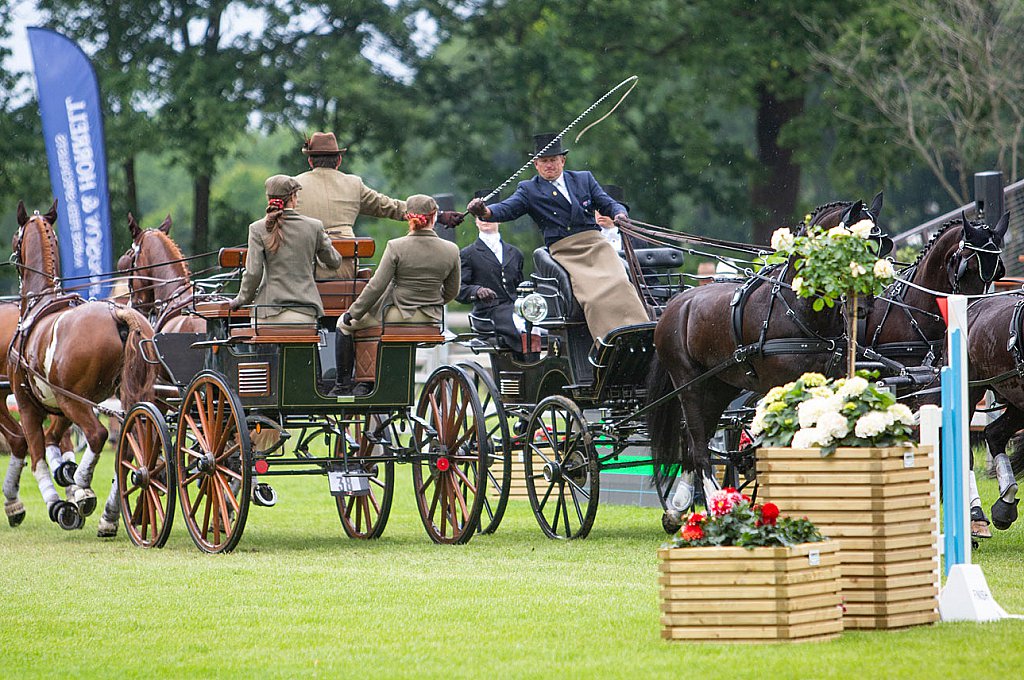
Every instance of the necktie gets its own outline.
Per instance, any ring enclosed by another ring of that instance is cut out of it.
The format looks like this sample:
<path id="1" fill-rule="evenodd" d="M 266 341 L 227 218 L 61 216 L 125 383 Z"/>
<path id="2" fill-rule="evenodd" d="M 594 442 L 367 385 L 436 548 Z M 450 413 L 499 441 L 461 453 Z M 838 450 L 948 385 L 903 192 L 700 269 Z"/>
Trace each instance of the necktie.
<path id="1" fill-rule="evenodd" d="M 553 182 L 562 195 L 571 203 L 571 198 L 568 191 L 565 181 L 564 175 L 562 175 Z"/>

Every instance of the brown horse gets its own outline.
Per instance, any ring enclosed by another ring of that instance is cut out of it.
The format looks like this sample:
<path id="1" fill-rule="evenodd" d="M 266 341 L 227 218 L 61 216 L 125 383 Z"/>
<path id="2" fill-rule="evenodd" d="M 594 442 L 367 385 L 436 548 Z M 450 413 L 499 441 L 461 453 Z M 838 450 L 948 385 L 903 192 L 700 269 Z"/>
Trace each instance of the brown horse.
<path id="1" fill-rule="evenodd" d="M 96 494 L 91 488 L 92 475 L 108 434 L 92 409 L 118 391 L 123 405 L 152 399 L 154 370 L 143 358 L 140 341 L 153 335 L 151 327 L 139 312 L 108 302 L 84 302 L 80 297 L 61 294 L 56 275 L 60 262 L 50 216 L 27 215 L 21 202 L 18 207 L 19 228 L 13 258 L 21 277 L 21 326 L 10 349 L 9 370 L 33 472 L 52 519 L 65 529 L 81 528 L 83 519 L 96 509 Z M 73 477 L 75 504 L 60 501 L 45 461 L 43 422 L 48 414 L 68 419 L 83 430 L 88 446 Z M 117 505 L 108 501 L 100 522 L 100 536 L 116 533 Z"/>
<path id="2" fill-rule="evenodd" d="M 169 214 L 158 228 L 142 229 L 130 212 L 128 224 L 132 239 L 132 246 L 117 262 L 118 271 L 127 272 L 132 306 L 149 318 L 156 333 L 201 333 L 206 331 L 205 319 L 183 313 L 192 303 L 194 290 L 190 280 L 190 271 L 183 255 L 177 245 L 168 235 L 173 224 Z"/>
<path id="3" fill-rule="evenodd" d="M 798 297 L 790 286 L 795 273 L 791 261 L 766 270 L 744 282 L 715 283 L 689 289 L 670 300 L 655 329 L 654 339 L 657 355 L 649 373 L 648 390 L 652 403 L 679 389 L 678 398 L 667 399 L 649 412 L 648 422 L 656 475 L 682 469 L 662 524 L 673 530 L 679 523 L 681 512 L 693 503 L 695 478 L 698 474 L 706 498 L 718 487 L 711 466 L 708 444 L 726 407 L 744 390 L 761 393 L 810 371 L 834 374 L 843 367 L 845 320 L 840 305 L 814 313 L 811 299 Z M 829 204 L 814 212 L 808 224 L 829 227 L 842 223 L 850 226 L 865 218 L 877 225 L 883 197 L 879 194 L 868 209 L 862 202 Z"/>

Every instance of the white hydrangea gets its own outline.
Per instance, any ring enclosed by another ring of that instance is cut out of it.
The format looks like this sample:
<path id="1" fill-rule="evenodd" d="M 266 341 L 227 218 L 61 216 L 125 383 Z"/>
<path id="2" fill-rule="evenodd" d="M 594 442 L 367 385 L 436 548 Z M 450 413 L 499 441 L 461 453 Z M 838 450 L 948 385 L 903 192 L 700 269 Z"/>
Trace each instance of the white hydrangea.
<path id="1" fill-rule="evenodd" d="M 823 398 L 827 399 L 833 397 L 834 393 L 829 387 L 825 386 L 820 386 L 816 387 L 812 387 L 808 392 L 814 397 Z"/>
<path id="2" fill-rule="evenodd" d="M 849 227 L 849 231 L 858 237 L 864 239 L 869 238 L 871 232 L 874 227 L 874 223 L 868 219 L 863 219 Z"/>
<path id="3" fill-rule="evenodd" d="M 848 419 L 840 413 L 829 412 L 822 415 L 819 419 L 817 426 L 818 429 L 826 433 L 829 438 L 835 440 L 841 439 L 848 434 L 850 429 Z"/>
<path id="4" fill-rule="evenodd" d="M 894 418 L 894 422 L 897 421 L 905 425 L 910 426 L 915 425 L 915 416 L 909 407 L 904 404 L 897 403 L 888 408 L 888 413 Z"/>
<path id="5" fill-rule="evenodd" d="M 776 229 L 771 238 L 771 247 L 775 250 L 787 250 L 792 247 L 795 241 L 795 237 L 791 230 L 787 227 Z"/>
<path id="6" fill-rule="evenodd" d="M 887 259 L 880 259 L 876 261 L 873 269 L 874 275 L 879 278 L 888 279 L 893 277 L 895 273 L 892 263 Z"/>
<path id="7" fill-rule="evenodd" d="M 843 398 L 855 397 L 861 395 L 869 386 L 867 380 L 859 376 L 855 376 L 844 381 L 837 389 L 836 393 Z"/>
<path id="8" fill-rule="evenodd" d="M 762 401 L 765 404 L 782 399 L 787 390 L 781 386 L 777 386 L 770 389 L 765 396 Z"/>
<path id="9" fill-rule="evenodd" d="M 754 436 L 761 434 L 764 430 L 766 426 L 765 418 L 767 413 L 758 408 L 750 425 L 750 433 Z"/>
<path id="10" fill-rule="evenodd" d="M 849 265 L 850 270 L 854 278 L 858 277 L 866 273 L 866 268 L 862 265 L 856 262 L 851 261 Z"/>
<path id="11" fill-rule="evenodd" d="M 819 429 L 813 428 L 802 428 L 795 433 L 792 442 L 793 448 L 819 448 L 827 445 L 831 443 L 826 433 Z"/>
<path id="12" fill-rule="evenodd" d="M 798 417 L 801 428 L 807 428 L 812 427 L 819 423 L 819 419 L 824 415 L 830 413 L 838 413 L 842 405 L 842 400 L 834 396 L 828 397 L 813 397 L 799 404 L 797 408 Z"/>
<path id="13" fill-rule="evenodd" d="M 894 416 L 885 411 L 878 411 L 877 410 L 867 412 L 858 419 L 855 425 L 855 433 L 857 437 L 864 438 L 870 438 L 883 433 L 894 421 Z"/>
<path id="14" fill-rule="evenodd" d="M 834 238 L 843 238 L 848 237 L 852 235 L 845 227 L 844 225 L 840 225 L 830 229 L 826 235 Z"/>
<path id="15" fill-rule="evenodd" d="M 791 286 L 794 292 L 798 294 L 800 293 L 804 283 L 803 277 L 798 276 L 793 279 Z"/>

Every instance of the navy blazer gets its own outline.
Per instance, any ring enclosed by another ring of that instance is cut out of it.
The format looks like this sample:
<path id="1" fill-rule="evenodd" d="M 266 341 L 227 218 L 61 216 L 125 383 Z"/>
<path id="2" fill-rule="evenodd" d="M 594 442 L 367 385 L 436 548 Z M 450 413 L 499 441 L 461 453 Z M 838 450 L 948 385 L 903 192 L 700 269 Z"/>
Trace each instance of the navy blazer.
<path id="1" fill-rule="evenodd" d="M 494 222 L 508 222 L 528 213 L 543 233 L 545 245 L 549 246 L 560 239 L 583 231 L 599 229 L 594 218 L 595 209 L 611 216 L 627 212 L 625 207 L 613 200 L 601 187 L 589 171 L 563 171 L 565 182 L 572 200 L 571 205 L 553 183 L 538 176 L 526 181 L 520 182 L 515 192 L 505 200 L 489 206 Z"/>
<path id="2" fill-rule="evenodd" d="M 474 313 L 503 303 L 512 303 L 517 297 L 517 288 L 523 279 L 523 254 L 519 249 L 502 241 L 502 261 L 500 265 L 490 249 L 480 238 L 460 251 L 461 265 L 461 288 L 456 300 L 460 302 L 474 304 Z M 477 300 L 477 290 L 482 286 L 489 288 L 496 293 L 496 298 L 486 301 Z"/>

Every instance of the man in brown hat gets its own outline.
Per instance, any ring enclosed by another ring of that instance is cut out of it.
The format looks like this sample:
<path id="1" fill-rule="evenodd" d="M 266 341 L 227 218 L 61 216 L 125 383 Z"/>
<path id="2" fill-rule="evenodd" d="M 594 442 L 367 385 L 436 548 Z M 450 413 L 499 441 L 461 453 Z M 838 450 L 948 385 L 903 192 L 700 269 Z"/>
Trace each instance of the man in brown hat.
<path id="1" fill-rule="evenodd" d="M 299 213 L 322 221 L 328 234 L 335 238 L 354 238 L 353 225 L 358 215 L 365 215 L 403 221 L 407 210 L 406 202 L 386 196 L 366 186 L 359 176 L 340 172 L 339 168 L 345 149 L 338 146 L 335 135 L 330 132 L 315 132 L 306 142 L 301 151 L 307 157 L 310 171 L 296 177 L 302 188 L 296 208 Z M 352 260 L 347 260 L 334 274 L 318 270 L 318 277 L 325 278 L 332 275 L 338 278 L 351 278 L 354 273 Z M 457 226 L 462 220 L 461 213 L 443 212 L 438 215 L 438 222 L 447 226 Z"/>
<path id="2" fill-rule="evenodd" d="M 611 198 L 588 171 L 564 171 L 567 152 L 553 133 L 534 136 L 537 158 L 533 161 L 538 175 L 519 184 L 512 196 L 489 207 L 480 197 L 469 202 L 468 211 L 477 217 L 496 222 L 508 222 L 528 213 L 542 231 L 546 245 L 552 257 L 567 270 L 575 297 L 583 309 L 591 335 L 599 339 L 615 328 L 649 321 L 649 317 L 616 252 L 602 236 L 594 217 L 597 211 L 620 220 L 628 216 L 626 208 Z"/>

